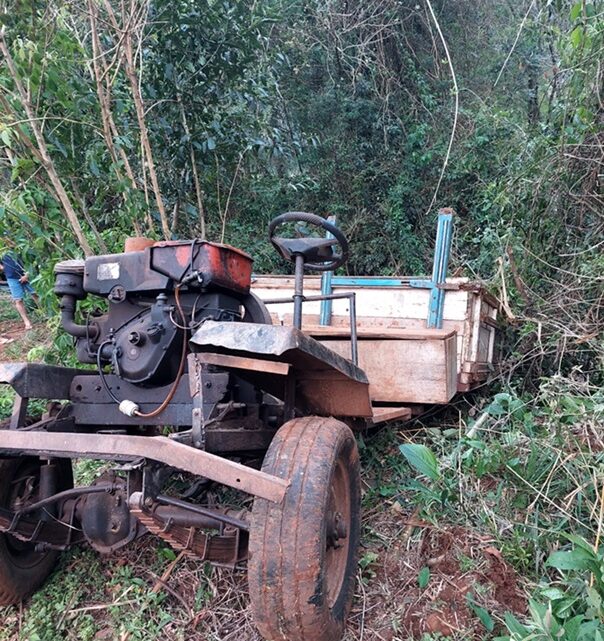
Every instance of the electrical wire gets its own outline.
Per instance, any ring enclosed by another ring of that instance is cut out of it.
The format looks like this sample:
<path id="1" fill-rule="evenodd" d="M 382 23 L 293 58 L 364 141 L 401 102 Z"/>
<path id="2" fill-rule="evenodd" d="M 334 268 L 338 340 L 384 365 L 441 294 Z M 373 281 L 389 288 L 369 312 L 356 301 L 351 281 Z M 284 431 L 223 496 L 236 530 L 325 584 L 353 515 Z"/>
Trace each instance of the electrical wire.
<path id="1" fill-rule="evenodd" d="M 455 104 L 454 111 L 454 119 L 450 138 L 446 154 L 436 188 L 426 214 L 430 212 L 436 200 L 449 160 L 456 132 L 459 112 L 459 91 L 455 72 L 449 50 L 438 20 L 434 11 L 430 0 L 426 0 L 426 2 L 440 38 L 443 45 L 449 67 L 451 72 L 452 80 L 454 87 Z"/>
<path id="2" fill-rule="evenodd" d="M 121 402 L 115 395 L 111 390 L 106 380 L 105 375 L 103 371 L 103 367 L 101 362 L 102 350 L 105 345 L 111 344 L 111 340 L 105 340 L 99 347 L 97 351 L 96 357 L 97 367 L 101 381 L 106 391 L 111 398 L 119 405 Z"/>
<path id="3" fill-rule="evenodd" d="M 190 321 L 189 325 L 181 325 L 177 323 L 173 316 L 173 310 L 170 310 L 169 317 L 174 326 L 182 330 L 191 330 L 195 329 L 201 325 L 203 321 L 203 319 L 195 323 L 195 317 L 197 313 L 197 305 L 202 295 L 203 294 L 199 293 L 196 298 L 193 305 L 190 317 Z M 208 309 L 206 306 L 201 309 Z"/>

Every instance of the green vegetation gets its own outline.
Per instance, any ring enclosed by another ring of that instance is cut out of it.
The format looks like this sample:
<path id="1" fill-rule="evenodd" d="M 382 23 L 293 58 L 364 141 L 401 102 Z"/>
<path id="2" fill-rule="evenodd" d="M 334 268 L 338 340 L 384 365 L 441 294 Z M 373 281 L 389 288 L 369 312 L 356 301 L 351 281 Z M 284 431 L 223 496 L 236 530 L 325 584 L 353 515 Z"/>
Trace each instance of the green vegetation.
<path id="1" fill-rule="evenodd" d="M 2 347 L 1 357 L 73 364 L 71 339 L 58 331 L 52 269 L 56 261 L 95 252 L 120 251 L 126 235 L 183 238 L 198 235 L 239 246 L 254 255 L 256 272 L 287 270 L 266 241 L 266 224 L 275 214 L 292 209 L 335 215 L 352 243 L 348 274 L 427 273 L 431 259 L 436 206 L 449 205 L 458 212 L 450 272 L 483 279 L 502 303 L 501 368 L 490 386 L 460 400 L 454 408 L 416 424 L 416 433 L 392 430 L 362 439 L 365 519 L 357 599 L 349 639 L 435 638 L 586 641 L 604 638 L 602 571 L 604 376 L 602 162 L 604 7 L 601 1 L 537 0 L 527 2 L 436 0 L 432 2 L 451 55 L 459 89 L 458 127 L 436 198 L 454 116 L 451 72 L 427 4 L 423 1 L 268 0 L 260 2 L 167 0 L 75 3 L 11 0 L 2 7 L 4 63 L 0 68 L 0 250 L 13 243 L 30 267 L 43 302 L 35 333 Z M 143 543 L 107 562 L 88 551 L 67 554 L 52 580 L 24 611 L 4 610 L 0 639 L 127 638 L 255 638 L 246 611 L 244 578 L 178 561 L 167 589 L 155 579 L 171 564 L 170 554 Z M 0 332 L 18 319 L 7 297 L 0 293 Z M 8 415 L 12 396 L 0 389 L 0 418 Z M 86 464 L 77 472 L 88 479 L 97 468 Z"/>
<path id="2" fill-rule="evenodd" d="M 400 501 L 420 506 L 421 515 L 437 527 L 446 523 L 474 529 L 489 538 L 506 559 L 533 589 L 525 624 L 520 624 L 516 615 L 505 613 L 502 620 L 512 641 L 523 639 L 599 639 L 604 635 L 602 563 L 602 552 L 598 546 L 602 533 L 604 498 L 602 471 L 604 448 L 600 427 L 604 418 L 604 397 L 601 390 L 560 378 L 544 381 L 536 398 L 524 398 L 508 393 L 497 394 L 476 419 L 465 419 L 455 428 L 431 428 L 423 438 L 414 438 L 414 443 L 401 446 L 408 465 L 421 475 L 409 481 L 408 469 L 401 471 L 400 482 L 405 491 L 397 495 Z M 459 558 L 461 568 L 469 571 L 468 560 Z"/>

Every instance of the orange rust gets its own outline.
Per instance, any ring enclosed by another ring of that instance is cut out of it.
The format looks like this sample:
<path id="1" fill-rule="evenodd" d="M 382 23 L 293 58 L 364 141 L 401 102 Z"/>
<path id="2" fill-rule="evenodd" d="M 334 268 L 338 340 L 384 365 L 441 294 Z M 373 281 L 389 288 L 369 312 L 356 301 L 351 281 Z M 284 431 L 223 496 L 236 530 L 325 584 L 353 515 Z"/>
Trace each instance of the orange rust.
<path id="1" fill-rule="evenodd" d="M 144 237 L 126 237 L 124 247 L 124 252 L 127 253 L 141 251 L 153 245 L 154 245 L 155 241 Z"/>
<path id="2" fill-rule="evenodd" d="M 179 274 L 188 268 L 191 257 L 192 242 L 195 242 L 194 259 L 194 268 L 202 274 L 206 285 L 211 284 L 248 294 L 251 283 L 251 276 L 253 260 L 248 254 L 231 246 L 203 241 L 161 241 L 153 244 L 154 257 L 151 262 L 154 268 L 175 278 L 178 270 Z M 172 271 L 175 264 L 182 269 Z"/>
<path id="3" fill-rule="evenodd" d="M 179 266 L 184 267 L 188 265 L 190 258 L 190 245 L 188 244 L 186 245 L 181 245 L 176 247 L 175 253 L 175 257 L 177 262 Z"/>

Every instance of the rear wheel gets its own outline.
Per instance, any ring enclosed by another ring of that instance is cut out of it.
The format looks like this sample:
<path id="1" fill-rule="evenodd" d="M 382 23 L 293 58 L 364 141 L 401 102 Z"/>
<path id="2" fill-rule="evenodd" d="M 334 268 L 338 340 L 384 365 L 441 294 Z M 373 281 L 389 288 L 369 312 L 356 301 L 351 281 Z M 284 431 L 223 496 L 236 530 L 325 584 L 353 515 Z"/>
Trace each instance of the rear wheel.
<path id="1" fill-rule="evenodd" d="M 36 551 L 35 544 L 24 542 L 8 534 L 0 534 L 0 605 L 15 604 L 37 589 L 46 579 L 54 567 L 60 553 L 53 550 Z M 39 500 L 39 486 L 41 461 L 34 457 L 19 457 L 8 459 L 0 459 L 0 506 L 12 510 L 18 509 Z M 57 462 L 58 469 L 58 492 L 72 486 L 71 463 L 66 460 L 61 460 Z"/>
<path id="2" fill-rule="evenodd" d="M 292 481 L 284 500 L 280 505 L 261 499 L 255 499 L 250 530 L 248 573 L 251 604 L 256 624 L 262 635 L 270 641 L 336 641 L 342 636 L 353 596 L 360 530 L 360 485 L 358 452 L 354 435 L 346 425 L 332 418 L 309 417 L 292 420 L 282 426 L 273 440 L 263 463 L 262 471 Z"/>

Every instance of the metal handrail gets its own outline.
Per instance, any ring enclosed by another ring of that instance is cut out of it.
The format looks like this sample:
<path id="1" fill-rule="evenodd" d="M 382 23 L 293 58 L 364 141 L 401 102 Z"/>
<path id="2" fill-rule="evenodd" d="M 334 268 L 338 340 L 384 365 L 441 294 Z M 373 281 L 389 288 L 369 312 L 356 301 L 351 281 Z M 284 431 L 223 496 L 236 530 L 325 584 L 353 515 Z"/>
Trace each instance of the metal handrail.
<path id="1" fill-rule="evenodd" d="M 348 293 L 326 294 L 306 296 L 302 296 L 302 302 L 309 301 L 317 301 L 349 298 L 350 326 L 351 350 L 351 359 L 354 364 L 358 366 L 358 348 L 357 337 L 356 314 L 356 295 L 353 291 Z M 273 304 L 294 303 L 295 301 L 294 296 L 286 298 L 264 299 L 263 303 L 267 305 Z"/>

